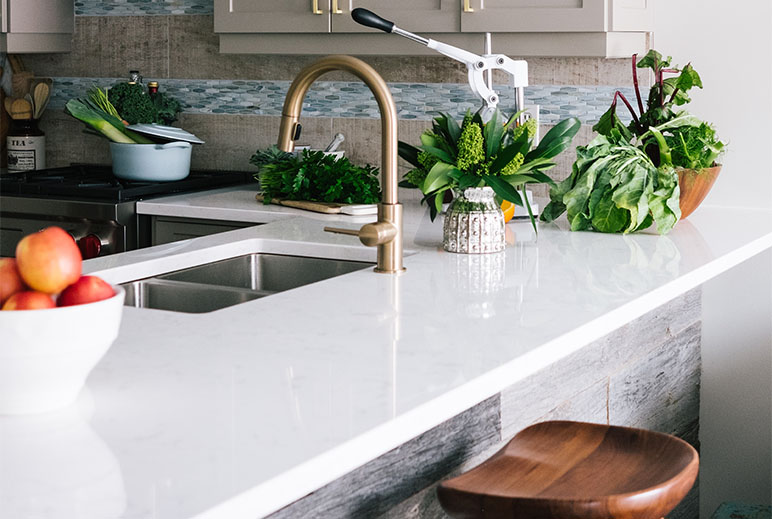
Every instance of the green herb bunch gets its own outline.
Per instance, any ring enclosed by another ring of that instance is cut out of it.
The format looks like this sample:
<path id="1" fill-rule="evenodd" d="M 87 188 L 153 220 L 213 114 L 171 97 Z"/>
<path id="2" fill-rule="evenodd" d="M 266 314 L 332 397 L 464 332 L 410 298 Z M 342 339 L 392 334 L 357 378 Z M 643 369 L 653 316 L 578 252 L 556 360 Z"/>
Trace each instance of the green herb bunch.
<path id="1" fill-rule="evenodd" d="M 621 92 L 616 92 L 609 109 L 592 129 L 603 135 L 610 136 L 613 129 L 617 130 L 629 141 L 637 136 L 641 147 L 656 165 L 659 165 L 660 154 L 657 141 L 650 135 L 643 139 L 650 127 L 659 127 L 686 113 L 678 109 L 692 101 L 688 93 L 693 88 L 703 88 L 702 79 L 690 64 L 680 68 L 671 64 L 672 57 L 664 58 L 658 51 L 650 50 L 646 56 L 638 62 L 636 54 L 632 58 L 632 73 L 639 115 Z M 672 127 L 663 135 L 668 146 L 672 151 L 673 167 L 699 170 L 713 166 L 726 145 L 719 140 L 712 125 L 702 122 L 678 127 Z M 638 68 L 652 70 L 654 81 L 647 98 L 645 110 L 638 83 Z M 632 116 L 632 120 L 628 126 L 622 124 L 616 113 L 617 99 L 622 99 Z M 664 74 L 675 74 L 667 79 Z"/>
<path id="2" fill-rule="evenodd" d="M 536 132 L 535 121 L 520 126 L 514 125 L 521 111 L 506 121 L 497 109 L 488 122 L 484 123 L 479 115 L 468 111 L 460 125 L 448 114 L 442 113 L 433 120 L 432 128 L 421 134 L 421 147 L 415 147 L 404 142 L 399 141 L 399 155 L 414 167 L 400 184 L 403 187 L 417 187 L 422 191 L 433 220 L 440 211 L 445 193 L 452 189 L 463 190 L 470 187 L 490 186 L 499 198 L 527 208 L 535 227 L 535 223 L 527 198 L 519 193 L 528 183 L 554 183 L 544 172 L 555 166 L 554 158 L 569 146 L 581 123 L 574 117 L 560 122 L 547 133 L 537 147 L 533 147 Z"/>
<path id="3" fill-rule="evenodd" d="M 264 203 L 269 204 L 272 199 L 299 200 L 353 204 L 372 204 L 380 201 L 380 193 L 377 168 L 368 165 L 361 167 L 354 165 L 345 157 L 338 158 L 320 151 L 303 150 L 301 157 L 284 152 L 274 146 L 266 150 L 258 150 L 249 161 L 259 168 L 254 177 L 259 180 L 264 196 Z"/>

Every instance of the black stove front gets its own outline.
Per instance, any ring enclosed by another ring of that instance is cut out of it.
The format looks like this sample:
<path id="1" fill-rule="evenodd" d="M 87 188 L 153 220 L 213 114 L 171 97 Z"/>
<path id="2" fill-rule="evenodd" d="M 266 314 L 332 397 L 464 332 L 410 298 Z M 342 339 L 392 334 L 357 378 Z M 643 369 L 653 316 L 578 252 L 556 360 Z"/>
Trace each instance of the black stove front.
<path id="1" fill-rule="evenodd" d="M 183 180 L 167 182 L 138 182 L 121 180 L 113 176 L 110 166 L 86 165 L 75 165 L 67 167 L 0 175 L 0 256 L 13 256 L 16 245 L 23 236 L 52 225 L 57 225 L 70 232 L 80 247 L 85 258 L 107 255 L 149 245 L 136 212 L 136 201 L 177 194 L 245 184 L 252 181 L 250 173 L 229 171 L 193 171 Z"/>
<path id="2" fill-rule="evenodd" d="M 177 181 L 165 182 L 149 182 L 120 180 L 113 175 L 110 166 L 88 165 L 71 166 L 4 175 L 0 177 L 0 193 L 4 196 L 25 196 L 80 201 L 96 200 L 114 203 L 144 199 L 171 194 L 196 191 L 246 183 L 252 178 L 248 172 L 224 171 L 191 171 L 188 177 Z"/>

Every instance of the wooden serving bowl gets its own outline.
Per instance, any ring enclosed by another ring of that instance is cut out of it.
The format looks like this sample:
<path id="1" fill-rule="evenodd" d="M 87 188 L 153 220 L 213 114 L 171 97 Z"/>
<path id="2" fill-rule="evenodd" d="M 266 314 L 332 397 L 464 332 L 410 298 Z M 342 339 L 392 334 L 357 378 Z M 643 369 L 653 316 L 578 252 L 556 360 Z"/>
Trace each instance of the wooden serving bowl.
<path id="1" fill-rule="evenodd" d="M 687 218 L 699 205 L 706 197 L 713 185 L 721 169 L 722 165 L 717 165 L 712 167 L 699 170 L 689 169 L 679 169 L 678 172 L 680 192 L 680 198 L 679 203 L 681 211 L 681 220 Z"/>

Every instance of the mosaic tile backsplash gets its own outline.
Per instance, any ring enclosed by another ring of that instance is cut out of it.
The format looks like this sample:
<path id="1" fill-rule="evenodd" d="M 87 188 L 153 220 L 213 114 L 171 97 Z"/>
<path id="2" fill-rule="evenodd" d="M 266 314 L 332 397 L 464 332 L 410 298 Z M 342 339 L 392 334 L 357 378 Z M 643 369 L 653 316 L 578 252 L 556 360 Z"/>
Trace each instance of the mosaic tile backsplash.
<path id="1" fill-rule="evenodd" d="M 213 0 L 76 0 L 74 4 L 75 14 L 79 16 L 124 16 L 147 15 L 173 15 L 196 14 L 213 14 Z"/>
<path id="2" fill-rule="evenodd" d="M 279 116 L 290 81 L 200 80 L 167 79 L 160 82 L 160 90 L 173 96 L 184 103 L 186 113 L 261 115 Z M 616 90 L 620 90 L 631 100 L 634 95 L 632 87 L 588 86 L 561 86 L 537 85 L 526 88 L 526 104 L 540 106 L 541 123 L 553 124 L 566 117 L 576 116 L 584 123 L 595 123 L 607 109 Z M 389 83 L 401 119 L 430 120 L 441 110 L 461 118 L 468 108 L 475 112 L 481 105 L 466 84 L 414 83 Z M 379 114 L 376 103 L 367 87 L 362 82 L 316 82 L 307 95 L 303 110 L 303 117 L 378 118 Z M 50 104 L 52 108 L 63 108 L 68 99 L 83 96 L 92 85 L 109 86 L 123 78 L 72 78 L 54 78 L 53 96 Z M 497 90 L 501 98 L 500 109 L 511 115 L 514 105 L 512 89 L 502 88 Z M 619 109 L 619 117 L 626 122 L 630 119 L 624 109 Z"/>

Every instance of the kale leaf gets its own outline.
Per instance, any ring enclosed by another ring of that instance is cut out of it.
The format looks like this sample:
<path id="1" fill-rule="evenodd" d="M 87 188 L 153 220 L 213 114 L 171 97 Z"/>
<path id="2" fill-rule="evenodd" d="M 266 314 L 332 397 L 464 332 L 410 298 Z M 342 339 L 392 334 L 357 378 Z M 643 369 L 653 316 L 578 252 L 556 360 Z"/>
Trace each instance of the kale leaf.
<path id="1" fill-rule="evenodd" d="M 130 124 L 145 123 L 151 123 L 156 122 L 157 111 L 153 102 L 142 86 L 136 83 L 118 82 L 108 90 L 108 98 L 123 119 Z"/>
<path id="2" fill-rule="evenodd" d="M 658 168 L 643 151 L 626 140 L 619 131 L 615 131 L 609 136 L 600 135 L 586 146 L 577 148 L 577 158 L 570 176 L 551 190 L 549 203 L 542 213 L 541 220 L 550 222 L 566 211 L 571 231 L 590 230 L 613 233 L 628 233 L 645 229 L 656 221 L 658 233 L 664 234 L 671 230 L 680 217 L 678 178 L 674 168 L 668 164 Z"/>

